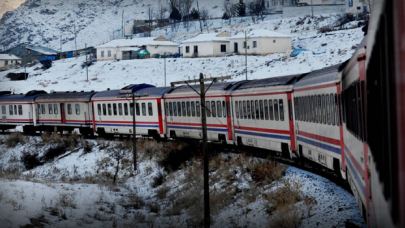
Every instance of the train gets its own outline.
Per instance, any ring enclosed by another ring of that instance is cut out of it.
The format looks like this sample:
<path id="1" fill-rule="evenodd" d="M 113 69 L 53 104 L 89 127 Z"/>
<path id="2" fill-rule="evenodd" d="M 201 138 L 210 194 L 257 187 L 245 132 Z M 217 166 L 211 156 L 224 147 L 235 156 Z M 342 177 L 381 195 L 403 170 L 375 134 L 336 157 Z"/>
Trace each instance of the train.
<path id="1" fill-rule="evenodd" d="M 201 108 L 206 109 L 208 139 L 212 141 L 273 151 L 290 158 L 294 157 L 315 163 L 334 172 L 348 183 L 359 206 L 360 211 L 368 227 L 405 227 L 405 195 L 400 193 L 405 191 L 405 45 L 405 5 L 404 1 L 392 1 L 375 0 L 366 36 L 355 51 L 352 58 L 342 63 L 306 73 L 261 79 L 230 82 L 218 82 L 208 86 L 205 105 L 200 103 L 200 97 L 196 92 L 200 85 L 186 85 L 174 87 L 158 87 L 148 84 L 131 84 L 119 90 L 50 92 L 35 90 L 22 94 L 13 94 L 9 91 L 0 91 L 1 122 L 0 127 L 2 131 L 22 126 L 25 133 L 45 131 L 71 132 L 77 128 L 83 136 L 96 133 L 101 136 L 133 134 L 134 114 L 136 134 L 158 139 L 173 138 L 202 139 Z M 131 95 L 135 101 L 133 105 Z"/>

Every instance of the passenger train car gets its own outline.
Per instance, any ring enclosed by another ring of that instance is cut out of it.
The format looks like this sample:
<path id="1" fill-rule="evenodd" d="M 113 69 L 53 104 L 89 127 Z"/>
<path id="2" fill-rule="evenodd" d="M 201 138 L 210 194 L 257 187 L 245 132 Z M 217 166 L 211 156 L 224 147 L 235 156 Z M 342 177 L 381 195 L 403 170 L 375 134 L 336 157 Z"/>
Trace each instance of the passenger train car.
<path id="1" fill-rule="evenodd" d="M 207 108 L 208 140 L 271 150 L 312 161 L 338 173 L 343 179 L 347 179 L 368 227 L 405 227 L 405 143 L 405 41 L 405 1 L 391 1 L 375 0 L 367 36 L 359 46 L 350 60 L 342 64 L 303 74 L 248 81 L 224 82 L 207 85 L 206 104 L 200 104 L 197 85 L 174 87 L 157 87 L 145 84 L 130 85 L 120 90 L 109 90 L 100 92 L 54 93 L 47 94 L 43 91 L 31 91 L 24 95 L 13 95 L 9 92 L 0 92 L 0 131 L 20 126 L 28 133 L 38 130 L 71 130 L 78 127 L 83 134 L 90 134 L 94 131 L 101 135 L 133 134 L 131 95 L 136 94 L 135 114 L 137 134 L 161 138 L 180 138 L 201 139 L 201 108 Z"/>

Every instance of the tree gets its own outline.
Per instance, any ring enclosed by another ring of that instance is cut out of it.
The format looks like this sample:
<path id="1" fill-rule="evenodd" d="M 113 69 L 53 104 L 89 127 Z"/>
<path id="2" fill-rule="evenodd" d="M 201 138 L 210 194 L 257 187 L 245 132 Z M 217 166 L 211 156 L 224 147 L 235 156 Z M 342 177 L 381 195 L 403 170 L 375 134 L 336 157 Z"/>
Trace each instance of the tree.
<path id="1" fill-rule="evenodd" d="M 240 0 L 238 4 L 237 5 L 237 16 L 242 17 L 246 16 L 246 6 L 244 2 L 242 1 L 244 0 Z"/>
<path id="2" fill-rule="evenodd" d="M 176 7 L 172 6 L 172 10 L 169 18 L 172 20 L 181 21 L 182 17 L 182 16 L 179 11 Z"/>
<path id="3" fill-rule="evenodd" d="M 192 19 L 199 19 L 200 17 L 199 13 L 194 7 L 191 11 L 190 15 Z"/>
<path id="4" fill-rule="evenodd" d="M 226 13 L 228 12 L 224 12 L 223 17 L 222 15 L 222 19 L 226 20 L 230 19 L 229 15 Z"/>
<path id="5" fill-rule="evenodd" d="M 256 16 L 257 20 L 262 19 L 262 21 L 263 21 L 265 17 L 265 13 L 266 7 L 265 9 L 265 4 L 264 0 L 254 0 L 248 4 L 249 13 L 252 17 L 253 22 L 254 20 L 254 16 Z"/>

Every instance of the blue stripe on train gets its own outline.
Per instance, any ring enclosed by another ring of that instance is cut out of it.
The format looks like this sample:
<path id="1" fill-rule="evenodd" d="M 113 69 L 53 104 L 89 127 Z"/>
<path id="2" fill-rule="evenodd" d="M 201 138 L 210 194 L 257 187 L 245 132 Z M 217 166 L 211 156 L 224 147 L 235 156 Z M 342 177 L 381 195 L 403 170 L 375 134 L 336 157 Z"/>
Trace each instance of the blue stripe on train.
<path id="1" fill-rule="evenodd" d="M 345 153 L 345 158 L 346 158 L 345 160 L 348 165 L 349 163 L 349 168 L 350 166 L 351 170 L 353 170 L 356 172 L 351 172 L 352 175 L 354 175 L 356 181 L 360 187 L 362 191 L 364 196 L 366 195 L 366 192 L 365 187 L 362 182 L 359 176 L 358 171 L 358 170 L 353 167 L 351 160 L 349 160 L 349 159 L 346 155 Z"/>
<path id="2" fill-rule="evenodd" d="M 254 132 L 238 130 L 235 130 L 235 133 L 240 134 L 250 135 L 255 136 L 271 138 L 273 138 L 285 140 L 290 140 L 290 136 L 286 136 L 273 134 L 258 132 Z"/>
<path id="3" fill-rule="evenodd" d="M 133 127 L 133 125 L 131 124 L 120 124 L 104 123 L 96 123 L 97 126 L 110 126 L 125 127 Z M 146 127 L 157 128 L 160 126 L 158 125 L 146 125 L 136 124 L 136 127 Z"/>
<path id="4" fill-rule="evenodd" d="M 326 150 L 336 153 L 340 155 L 341 153 L 341 149 L 322 143 L 308 139 L 298 136 L 297 135 L 297 140 L 311 145 L 314 146 L 319 147 Z"/>
<path id="5" fill-rule="evenodd" d="M 168 126 L 168 128 L 183 129 L 196 130 L 200 130 L 203 128 L 199 127 L 183 126 Z M 229 129 L 213 128 L 207 128 L 208 131 L 214 131 L 227 132 L 228 130 Z"/>

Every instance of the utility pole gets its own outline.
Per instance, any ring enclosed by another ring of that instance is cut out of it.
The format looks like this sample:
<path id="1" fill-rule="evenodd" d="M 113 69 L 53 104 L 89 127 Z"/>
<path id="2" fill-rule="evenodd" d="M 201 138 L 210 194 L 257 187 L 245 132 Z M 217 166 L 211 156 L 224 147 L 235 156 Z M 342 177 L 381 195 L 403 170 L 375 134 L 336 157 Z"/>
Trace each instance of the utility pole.
<path id="1" fill-rule="evenodd" d="M 166 52 L 164 55 L 164 70 L 165 82 L 164 86 L 166 86 Z"/>
<path id="2" fill-rule="evenodd" d="M 246 80 L 248 80 L 247 64 L 247 34 L 245 29 L 245 66 L 246 76 Z"/>
<path id="3" fill-rule="evenodd" d="M 24 66 L 25 76 L 25 80 L 27 80 L 27 75 L 26 71 L 27 59 L 28 52 L 26 48 L 26 46 L 24 46 L 25 52 L 26 54 L 24 56 L 24 62 L 25 62 Z"/>
<path id="4" fill-rule="evenodd" d="M 62 59 L 62 35 L 60 35 L 60 59 Z"/>
<path id="5" fill-rule="evenodd" d="M 87 55 L 87 43 L 85 43 L 85 47 L 86 51 L 85 49 L 86 53 L 86 60 L 85 58 L 86 69 L 87 81 L 88 83 L 88 70 Z"/>
<path id="6" fill-rule="evenodd" d="M 208 78 L 204 79 L 203 75 L 204 74 L 200 73 L 200 78 L 198 79 L 185 81 L 171 82 L 171 86 L 178 84 L 186 84 L 190 87 L 189 83 L 193 83 L 198 82 L 200 83 L 200 93 L 199 93 L 191 87 L 196 93 L 200 95 L 201 108 L 202 136 L 203 136 L 202 141 L 203 139 L 202 147 L 204 155 L 204 175 L 203 173 L 204 179 L 204 227 L 209 228 L 210 226 L 210 215 L 209 192 L 209 169 L 208 171 L 209 165 L 209 160 L 207 144 L 207 130 L 206 115 L 205 96 L 206 92 L 204 82 L 211 81 L 211 85 L 208 87 L 207 92 L 212 84 L 218 80 L 231 79 L 231 76 L 220 77 L 212 78 Z"/>
<path id="7" fill-rule="evenodd" d="M 313 0 L 311 0 L 311 8 L 312 14 L 312 18 L 314 18 L 313 7 Z"/>
<path id="8" fill-rule="evenodd" d="M 76 27 L 74 24 L 74 28 L 75 42 L 75 56 L 77 56 L 77 47 L 76 34 Z"/>
<path id="9" fill-rule="evenodd" d="M 201 33 L 203 32 L 201 20 L 201 14 L 199 8 L 198 0 L 197 1 L 197 7 L 199 16 L 199 20 Z"/>
<path id="10" fill-rule="evenodd" d="M 123 34 L 122 38 L 125 38 L 124 23 L 124 9 L 122 12 L 122 36 Z"/>

